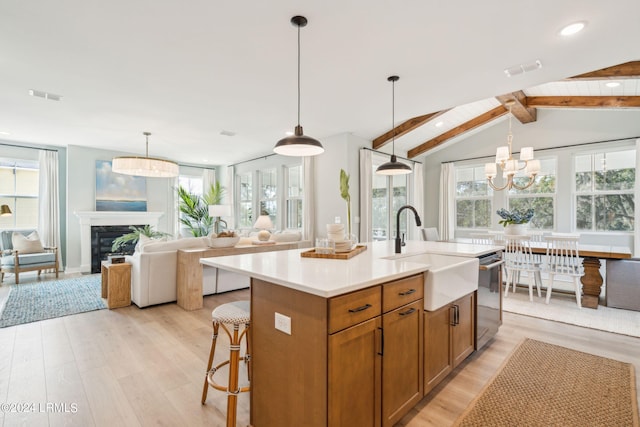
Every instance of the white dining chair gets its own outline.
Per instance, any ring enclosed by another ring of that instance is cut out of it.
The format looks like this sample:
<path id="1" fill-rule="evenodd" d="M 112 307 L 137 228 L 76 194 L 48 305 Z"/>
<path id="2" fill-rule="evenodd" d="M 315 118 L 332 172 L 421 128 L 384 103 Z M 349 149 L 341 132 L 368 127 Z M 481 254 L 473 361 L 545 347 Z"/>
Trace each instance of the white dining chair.
<path id="1" fill-rule="evenodd" d="M 544 237 L 547 243 L 546 260 L 545 269 L 549 276 L 549 284 L 547 288 L 546 299 L 546 304 L 549 304 L 550 299 L 554 283 L 555 276 L 559 275 L 564 276 L 569 276 L 573 278 L 577 305 L 581 309 L 581 285 L 580 278 L 584 275 L 584 271 L 581 260 L 579 256 L 578 245 L 579 235 L 555 234 Z"/>
<path id="2" fill-rule="evenodd" d="M 526 235 L 504 235 L 505 253 L 504 251 L 505 267 L 507 274 L 504 297 L 507 298 L 510 285 L 512 286 L 512 291 L 516 292 L 516 285 L 520 277 L 520 272 L 526 272 L 529 280 L 529 300 L 533 302 L 533 287 L 536 286 L 538 297 L 541 297 L 541 269 L 539 265 L 535 263 L 531 250 L 530 237 Z"/>
<path id="3" fill-rule="evenodd" d="M 471 233 L 470 236 L 473 244 L 483 244 L 492 245 L 494 242 L 495 238 L 495 234 L 491 233 Z"/>
<path id="4" fill-rule="evenodd" d="M 436 241 L 440 240 L 439 235 L 437 228 L 433 227 L 428 227 L 430 228 L 423 228 L 421 229 L 422 235 L 424 241 Z"/>

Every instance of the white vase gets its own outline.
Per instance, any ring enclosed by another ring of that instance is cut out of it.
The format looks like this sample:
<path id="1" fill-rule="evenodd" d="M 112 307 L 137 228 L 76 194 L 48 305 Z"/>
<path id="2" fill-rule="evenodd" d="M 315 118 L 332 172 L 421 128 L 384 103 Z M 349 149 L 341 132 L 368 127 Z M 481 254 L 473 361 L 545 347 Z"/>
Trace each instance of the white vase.
<path id="1" fill-rule="evenodd" d="M 508 235 L 526 235 L 527 233 L 528 228 L 528 224 L 524 223 L 526 224 L 508 224 L 505 228 L 505 234 Z"/>

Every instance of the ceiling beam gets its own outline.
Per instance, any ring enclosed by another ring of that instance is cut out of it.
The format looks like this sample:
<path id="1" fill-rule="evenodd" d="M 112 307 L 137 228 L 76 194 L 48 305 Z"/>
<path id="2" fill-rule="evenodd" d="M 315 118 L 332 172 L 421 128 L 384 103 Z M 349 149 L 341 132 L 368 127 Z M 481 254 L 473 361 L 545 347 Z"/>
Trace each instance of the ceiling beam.
<path id="1" fill-rule="evenodd" d="M 427 141 L 408 151 L 408 157 L 413 158 L 443 143 L 452 138 L 474 129 L 506 114 L 509 111 L 502 106 L 499 106 L 458 126 L 428 141 Z"/>
<path id="2" fill-rule="evenodd" d="M 528 106 L 527 103 L 527 98 L 523 91 L 519 91 L 494 97 L 506 108 L 509 109 L 505 104 L 509 101 L 514 101 L 511 111 L 514 117 L 515 117 L 523 124 L 534 122 L 537 120 L 537 110 Z"/>
<path id="3" fill-rule="evenodd" d="M 540 108 L 640 108 L 640 96 L 535 96 L 526 98 L 526 103 L 529 107 Z"/>
<path id="4" fill-rule="evenodd" d="M 605 68 L 591 72 L 582 74 L 568 78 L 567 80 L 585 80 L 608 79 L 613 79 L 636 78 L 640 77 L 640 61 L 634 61 Z"/>
<path id="5" fill-rule="evenodd" d="M 373 140 L 372 149 L 378 149 L 382 147 L 392 140 L 394 136 L 397 138 L 423 125 L 429 121 L 432 120 L 448 111 L 447 109 L 440 111 L 412 118 L 397 126 L 391 130 Z"/>

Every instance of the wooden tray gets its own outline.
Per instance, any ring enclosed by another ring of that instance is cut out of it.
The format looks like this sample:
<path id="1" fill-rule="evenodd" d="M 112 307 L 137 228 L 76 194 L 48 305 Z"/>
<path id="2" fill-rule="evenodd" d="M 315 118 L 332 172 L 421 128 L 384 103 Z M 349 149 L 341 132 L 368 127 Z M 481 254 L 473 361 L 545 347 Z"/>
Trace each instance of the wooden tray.
<path id="1" fill-rule="evenodd" d="M 332 259 L 340 259 L 344 260 L 349 259 L 367 249 L 367 245 L 357 245 L 353 250 L 346 252 L 337 253 L 331 254 L 317 254 L 315 248 L 311 250 L 307 251 L 301 252 L 301 257 L 317 258 Z"/>

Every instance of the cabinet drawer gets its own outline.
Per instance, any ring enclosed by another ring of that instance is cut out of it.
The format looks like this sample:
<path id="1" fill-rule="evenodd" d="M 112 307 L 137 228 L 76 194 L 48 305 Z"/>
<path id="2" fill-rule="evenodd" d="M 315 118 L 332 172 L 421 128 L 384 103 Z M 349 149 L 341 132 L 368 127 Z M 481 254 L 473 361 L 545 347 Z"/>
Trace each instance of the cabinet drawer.
<path id="1" fill-rule="evenodd" d="M 422 274 L 421 274 L 401 279 L 387 283 L 383 285 L 383 312 L 385 313 L 404 305 L 423 298 L 424 290 L 424 279 Z"/>
<path id="2" fill-rule="evenodd" d="M 381 291 L 380 286 L 375 286 L 370 288 L 329 299 L 329 332 L 330 334 L 344 329 L 377 316 L 381 314 Z"/>

